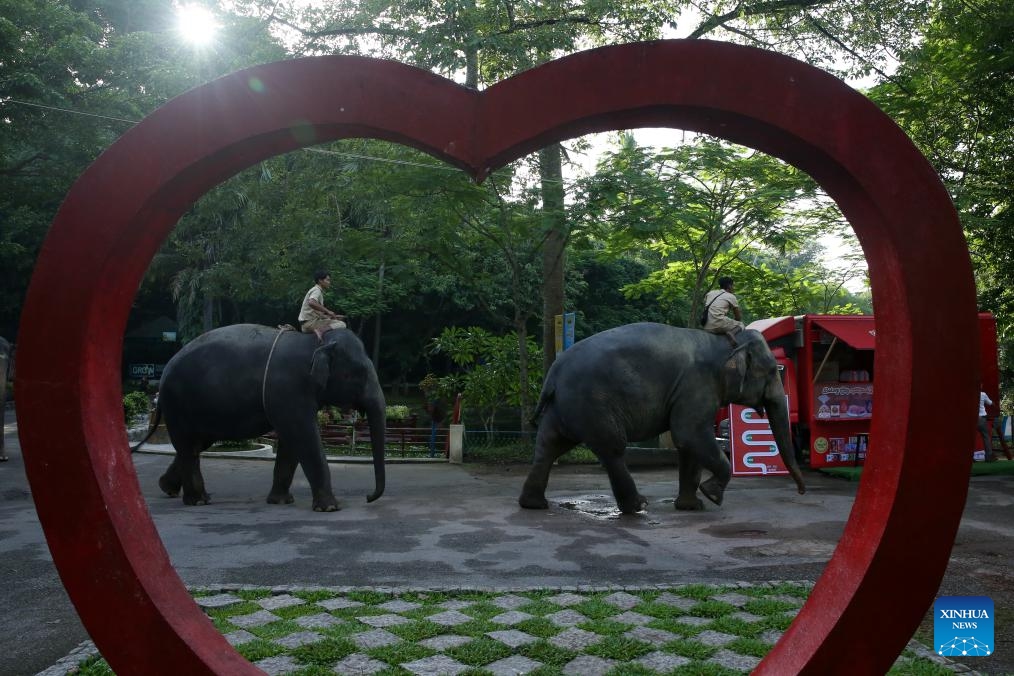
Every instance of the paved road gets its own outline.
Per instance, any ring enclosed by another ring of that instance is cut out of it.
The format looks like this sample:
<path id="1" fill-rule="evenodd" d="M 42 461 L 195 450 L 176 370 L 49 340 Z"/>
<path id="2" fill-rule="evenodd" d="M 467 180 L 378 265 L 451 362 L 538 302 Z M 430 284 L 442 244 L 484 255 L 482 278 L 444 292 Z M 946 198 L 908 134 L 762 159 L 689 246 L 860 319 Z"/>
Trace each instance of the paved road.
<path id="1" fill-rule="evenodd" d="M 799 497 L 787 479 L 736 479 L 729 488 L 725 506 L 700 513 L 674 512 L 671 503 L 676 472 L 663 468 L 638 470 L 634 475 L 651 505 L 647 513 L 622 518 L 614 511 L 605 474 L 596 467 L 559 467 L 550 481 L 550 511 L 519 510 L 515 500 L 526 470 L 522 467 L 493 468 L 440 465 L 389 465 L 387 491 L 381 500 L 367 505 L 364 497 L 372 488 L 372 469 L 367 465 L 332 465 L 332 475 L 343 510 L 330 515 L 311 512 L 308 488 L 298 472 L 294 506 L 270 506 L 263 502 L 272 477 L 269 463 L 253 460 L 205 460 L 205 476 L 214 504 L 190 509 L 158 492 L 156 480 L 168 463 L 166 456 L 139 454 L 133 458 L 149 508 L 178 573 L 188 585 L 214 585 L 219 583 L 492 587 L 636 584 L 817 579 L 836 545 L 854 499 L 856 484 L 808 473 L 809 493 Z M 0 674 L 33 674 L 54 664 L 87 637 L 59 581 L 35 514 L 11 417 L 5 429 L 11 462 L 0 464 L 0 571 L 6 584 L 0 585 Z M 942 593 L 992 595 L 997 607 L 998 654 L 968 664 L 983 673 L 1014 672 L 1014 575 L 1007 569 L 1014 549 L 1014 526 L 1009 525 L 1014 503 L 1014 477 L 973 479 L 971 494 Z"/>

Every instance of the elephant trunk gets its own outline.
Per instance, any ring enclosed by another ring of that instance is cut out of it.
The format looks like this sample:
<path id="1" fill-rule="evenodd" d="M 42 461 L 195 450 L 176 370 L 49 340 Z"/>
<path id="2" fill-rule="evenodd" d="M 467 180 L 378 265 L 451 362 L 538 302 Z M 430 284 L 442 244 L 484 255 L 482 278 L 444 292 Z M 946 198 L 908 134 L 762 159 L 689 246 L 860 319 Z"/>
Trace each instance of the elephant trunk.
<path id="1" fill-rule="evenodd" d="M 782 460 L 796 484 L 799 494 L 805 494 L 806 490 L 802 475 L 796 460 L 790 430 L 790 422 L 787 401 L 783 391 L 779 386 L 777 395 L 765 399 L 764 404 L 770 426 Z"/>
<path id="2" fill-rule="evenodd" d="M 385 489 L 385 442 L 386 420 L 385 401 L 382 395 L 372 397 L 364 408 L 370 428 L 372 453 L 375 476 L 375 489 L 373 493 L 367 496 L 367 502 L 372 502 L 381 497 Z M 379 392 L 380 387 L 378 383 L 376 387 Z"/>

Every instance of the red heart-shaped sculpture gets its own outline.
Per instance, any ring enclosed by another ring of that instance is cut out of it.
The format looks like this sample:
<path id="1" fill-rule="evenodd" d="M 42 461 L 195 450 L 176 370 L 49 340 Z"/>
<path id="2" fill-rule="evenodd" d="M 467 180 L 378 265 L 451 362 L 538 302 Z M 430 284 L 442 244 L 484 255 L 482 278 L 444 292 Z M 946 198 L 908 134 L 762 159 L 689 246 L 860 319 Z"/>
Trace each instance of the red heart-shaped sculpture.
<path id="1" fill-rule="evenodd" d="M 121 137 L 77 180 L 54 222 L 35 269 L 21 321 L 16 389 L 22 446 L 38 513 L 65 586 L 99 649 L 118 673 L 256 673 L 256 669 L 237 654 L 198 609 L 173 569 L 141 496 L 123 428 L 119 378 L 123 332 L 132 299 L 151 258 L 183 212 L 215 184 L 265 157 L 342 137 L 376 137 L 415 146 L 479 176 L 548 143 L 589 132 L 644 126 L 670 126 L 708 133 L 778 156 L 811 174 L 837 202 L 859 237 L 869 263 L 878 323 L 877 406 L 871 434 L 876 440 L 843 538 L 800 615 L 758 669 L 759 673 L 883 673 L 903 648 L 932 600 L 945 570 L 966 495 L 977 380 L 975 296 L 969 257 L 956 212 L 933 169 L 900 130 L 866 98 L 821 71 L 774 53 L 707 41 L 671 41 L 602 48 L 551 62 L 478 93 L 404 64 L 353 57 L 330 57 L 285 61 L 234 73 L 172 100 Z"/>

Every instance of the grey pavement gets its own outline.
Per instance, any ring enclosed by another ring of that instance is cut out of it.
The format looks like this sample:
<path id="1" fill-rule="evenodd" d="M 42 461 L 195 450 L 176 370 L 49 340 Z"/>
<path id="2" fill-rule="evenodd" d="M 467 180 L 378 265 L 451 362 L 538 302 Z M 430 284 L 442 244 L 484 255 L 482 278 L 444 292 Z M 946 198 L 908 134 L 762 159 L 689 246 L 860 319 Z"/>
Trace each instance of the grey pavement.
<path id="1" fill-rule="evenodd" d="M 331 464 L 332 478 L 343 510 L 325 515 L 311 511 L 309 488 L 299 471 L 294 485 L 295 505 L 275 506 L 263 502 L 271 481 L 270 463 L 250 459 L 210 458 L 202 463 L 212 505 L 190 508 L 158 491 L 157 479 L 169 462 L 165 455 L 141 453 L 132 456 L 151 514 L 179 576 L 190 587 L 260 586 L 527 589 L 534 587 L 632 587 L 658 585 L 817 580 L 839 539 L 853 502 L 857 484 L 807 472 L 808 494 L 799 497 L 785 478 L 735 478 L 723 506 L 696 513 L 673 511 L 674 468 L 638 468 L 633 474 L 650 505 L 646 513 L 623 517 L 615 511 L 605 473 L 596 466 L 562 466 L 554 470 L 549 486 L 550 510 L 522 511 L 515 502 L 527 468 L 391 463 L 384 497 L 368 505 L 364 499 L 374 484 L 369 464 Z M 0 570 L 6 583 L 0 586 L 0 674 L 35 674 L 50 668 L 88 638 L 55 572 L 34 508 L 10 412 L 4 426 L 10 462 L 0 464 Z M 1012 580 L 1014 477 L 973 478 L 968 504 L 941 593 L 991 595 L 997 607 L 997 649 L 994 657 L 966 661 L 980 673 L 1014 673 L 1014 587 Z"/>

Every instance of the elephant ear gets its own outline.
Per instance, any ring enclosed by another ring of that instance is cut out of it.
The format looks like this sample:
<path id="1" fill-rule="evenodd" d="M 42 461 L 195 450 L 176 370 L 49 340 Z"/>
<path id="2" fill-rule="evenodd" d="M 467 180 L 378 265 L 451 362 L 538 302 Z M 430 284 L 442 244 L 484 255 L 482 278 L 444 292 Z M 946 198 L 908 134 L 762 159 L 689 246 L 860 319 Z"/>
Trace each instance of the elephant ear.
<path id="1" fill-rule="evenodd" d="M 328 382 L 330 378 L 331 366 L 331 362 L 334 350 L 334 344 L 321 346 L 314 351 L 311 366 L 311 376 L 319 392 L 324 391 L 327 387 Z"/>
<path id="2" fill-rule="evenodd" d="M 731 353 L 723 365 L 723 376 L 726 386 L 726 391 L 734 400 L 741 393 L 750 367 L 750 352 L 745 343 L 736 347 Z"/>

